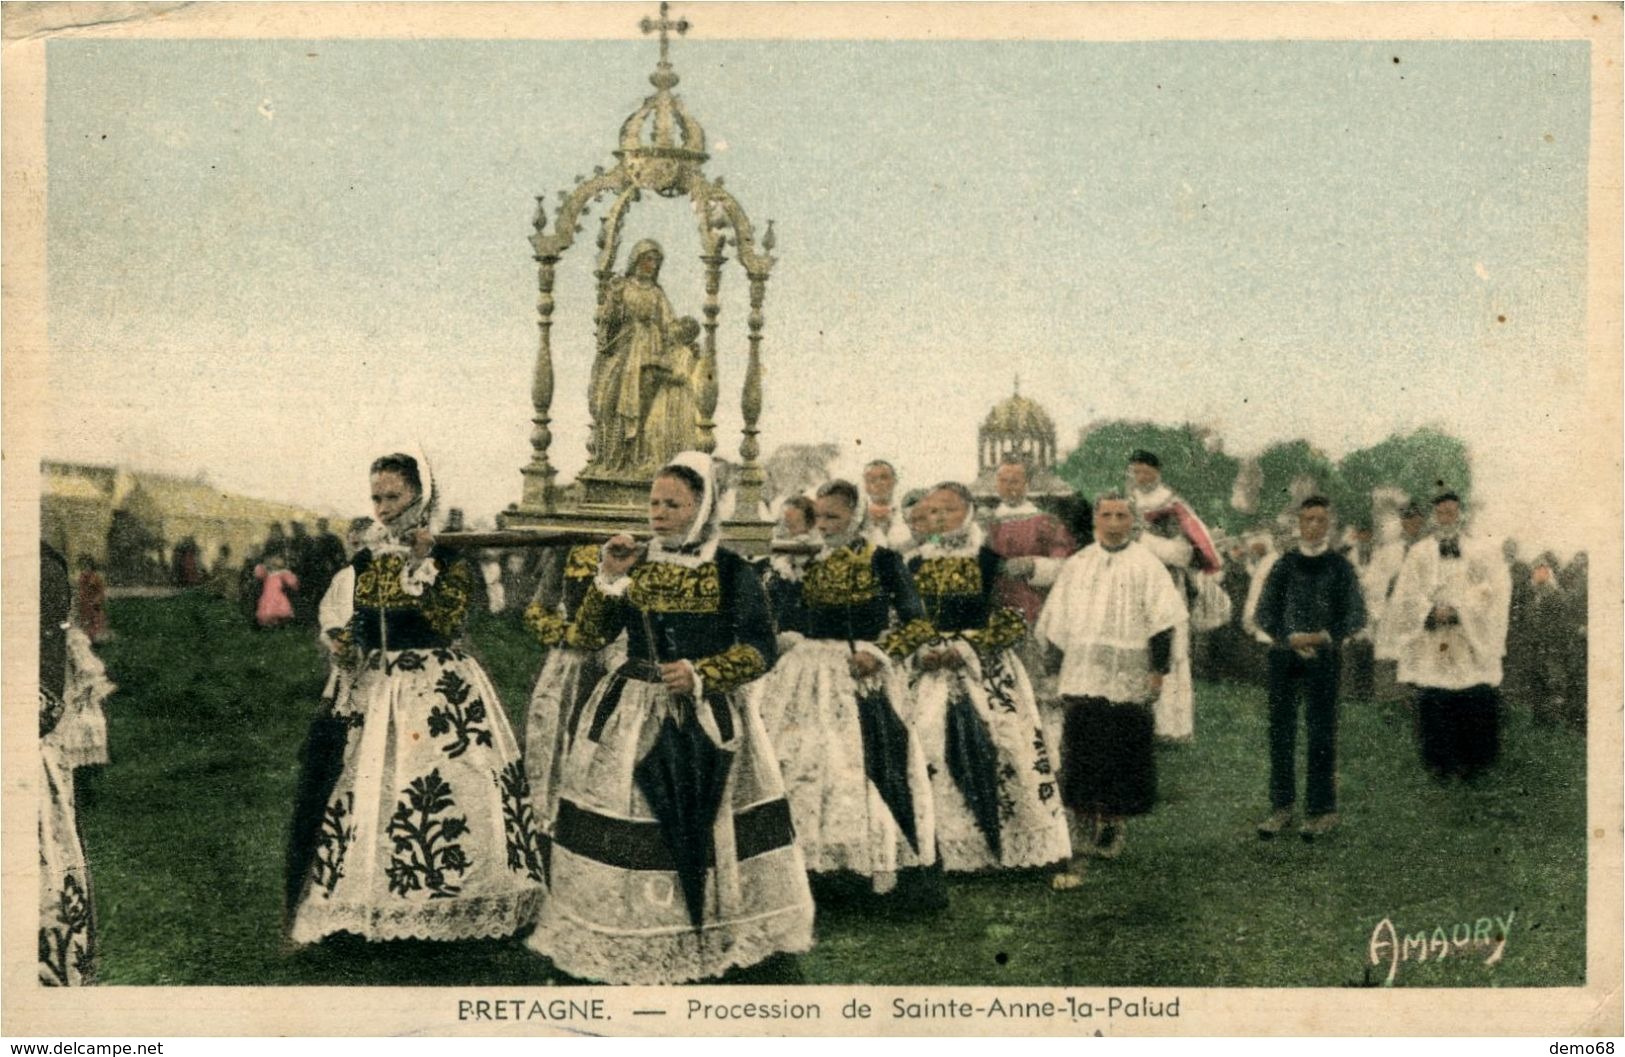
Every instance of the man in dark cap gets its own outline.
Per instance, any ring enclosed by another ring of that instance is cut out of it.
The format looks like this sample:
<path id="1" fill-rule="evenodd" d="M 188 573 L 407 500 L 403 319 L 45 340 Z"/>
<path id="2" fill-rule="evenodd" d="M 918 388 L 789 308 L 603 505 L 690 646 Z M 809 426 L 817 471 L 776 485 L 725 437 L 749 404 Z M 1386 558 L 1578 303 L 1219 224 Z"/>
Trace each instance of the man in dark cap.
<path id="1" fill-rule="evenodd" d="M 1141 449 L 1132 453 L 1128 462 L 1129 494 L 1135 519 L 1136 537 L 1167 567 L 1187 607 L 1195 598 L 1194 574 L 1199 571 L 1216 572 L 1222 567 L 1208 529 L 1186 502 L 1163 483 L 1160 460 L 1154 453 Z M 1190 662 L 1190 627 L 1187 618 L 1175 631 L 1170 671 L 1154 707 L 1157 737 L 1167 740 L 1188 741 L 1194 737 L 1194 701 Z"/>

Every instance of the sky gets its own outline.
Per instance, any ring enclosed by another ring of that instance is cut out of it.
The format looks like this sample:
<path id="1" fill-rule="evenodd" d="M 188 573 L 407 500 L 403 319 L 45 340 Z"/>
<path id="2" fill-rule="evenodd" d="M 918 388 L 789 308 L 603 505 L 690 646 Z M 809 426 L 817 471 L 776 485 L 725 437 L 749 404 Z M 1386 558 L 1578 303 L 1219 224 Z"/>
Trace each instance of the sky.
<path id="1" fill-rule="evenodd" d="M 1480 527 L 1567 551 L 1579 545 L 1565 458 L 1584 435 L 1589 54 L 1585 42 L 747 42 L 695 36 L 672 43 L 681 97 L 709 134 L 710 161 L 760 229 L 772 218 L 779 243 L 765 308 L 763 455 L 784 443 L 839 442 L 845 470 L 888 456 L 908 486 L 975 475 L 977 424 L 1016 382 L 1055 417 L 1063 454 L 1090 421 L 1124 417 L 1214 427 L 1235 455 L 1303 436 L 1334 457 L 1419 425 L 1447 428 L 1472 448 Z M 428 452 L 449 503 L 485 519 L 518 499 L 529 448 L 537 272 L 527 243 L 534 206 L 611 158 L 620 124 L 651 90 L 652 41 L 51 41 L 47 49 L 49 457 L 207 476 L 225 490 L 365 513 L 369 459 L 411 442 Z M 568 481 L 584 462 L 596 213 L 558 271 L 552 459 Z M 667 248 L 662 283 L 679 313 L 698 315 L 704 289 L 687 202 L 635 205 L 623 245 L 654 236 Z M 746 342 L 744 273 L 729 265 L 719 340 L 718 454 L 737 458 Z"/>

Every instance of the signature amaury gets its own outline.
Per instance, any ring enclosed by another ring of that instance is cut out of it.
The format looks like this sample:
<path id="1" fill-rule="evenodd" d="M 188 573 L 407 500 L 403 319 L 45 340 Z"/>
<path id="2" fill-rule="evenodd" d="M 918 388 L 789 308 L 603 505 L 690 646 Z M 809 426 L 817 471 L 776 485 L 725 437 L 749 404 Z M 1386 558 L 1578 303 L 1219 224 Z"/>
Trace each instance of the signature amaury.
<path id="1" fill-rule="evenodd" d="M 1469 952 L 1487 952 L 1483 965 L 1494 966 L 1502 960 L 1516 911 L 1512 910 L 1503 916 L 1480 917 L 1475 920 L 1401 934 L 1390 918 L 1385 917 L 1373 928 L 1368 947 L 1369 963 L 1375 967 L 1388 963 L 1386 985 L 1393 984 L 1401 963 L 1435 961 Z"/>

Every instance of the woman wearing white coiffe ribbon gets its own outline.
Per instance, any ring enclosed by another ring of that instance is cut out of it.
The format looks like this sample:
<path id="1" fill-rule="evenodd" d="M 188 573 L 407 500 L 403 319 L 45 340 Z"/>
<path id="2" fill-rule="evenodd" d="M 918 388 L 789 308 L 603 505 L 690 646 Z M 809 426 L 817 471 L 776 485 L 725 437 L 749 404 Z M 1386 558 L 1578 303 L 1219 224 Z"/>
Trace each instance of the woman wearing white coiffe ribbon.
<path id="1" fill-rule="evenodd" d="M 742 688 L 765 673 L 776 658 L 772 624 L 760 579 L 744 558 L 719 545 L 712 460 L 701 453 L 685 452 L 659 472 L 651 486 L 650 525 L 654 537 L 641 561 L 628 535 L 610 540 L 564 642 L 578 649 L 598 649 L 625 630 L 629 659 L 602 680 L 572 726 L 554 824 L 549 899 L 528 945 L 571 975 L 612 983 L 664 984 L 704 979 L 812 945 L 813 903 L 772 743 Z"/>
<path id="2" fill-rule="evenodd" d="M 924 499 L 932 536 L 913 552 L 907 563 L 927 618 L 916 634 L 907 625 L 893 637 L 892 649 L 911 652 L 913 691 L 911 723 L 926 759 L 932 784 L 939 859 L 947 873 L 1037 867 L 1067 860 L 1071 850 L 1066 819 L 1061 808 L 1055 758 L 1044 733 L 1033 687 L 1015 649 L 1029 632 L 1019 611 L 995 605 L 992 593 L 1004 559 L 985 544 L 980 528 L 968 519 L 974 502 L 964 485 L 944 481 Z"/>
<path id="3" fill-rule="evenodd" d="M 857 535 L 858 491 L 849 481 L 831 481 L 818 490 L 815 509 L 819 549 L 801 569 L 778 572 L 771 592 L 783 655 L 771 673 L 757 684 L 760 710 L 779 757 L 803 854 L 813 874 L 851 873 L 867 879 L 872 890 L 914 905 L 946 902 L 945 889 L 926 869 L 936 863 L 933 795 L 924 755 L 906 721 L 910 698 L 903 664 L 912 648 L 911 634 L 887 635 L 891 622 L 929 633 L 924 612 L 901 557 Z M 899 887 L 899 873 L 917 879 Z"/>
<path id="4" fill-rule="evenodd" d="M 337 774 L 308 766 L 300 803 L 320 805 L 318 818 L 296 817 L 290 861 L 296 864 L 299 893 L 290 934 L 302 944 L 342 931 L 374 940 L 413 938 L 444 940 L 510 936 L 535 920 L 543 894 L 542 851 L 520 754 L 497 694 L 479 663 L 458 643 L 475 575 L 465 559 L 436 545 L 428 528 L 436 500 L 432 476 L 422 456 L 396 453 L 376 459 L 369 473 L 376 519 L 350 563 L 335 576 L 319 610 L 324 639 L 337 659 L 330 715 L 318 718 L 341 744 Z"/>
<path id="5" fill-rule="evenodd" d="M 39 737 L 42 785 L 38 816 L 40 917 L 38 923 L 38 981 L 43 986 L 75 986 L 94 982 L 96 954 L 94 908 L 75 806 L 74 769 L 57 735 L 65 710 L 64 695 L 70 686 L 71 648 L 68 642 L 70 599 L 67 564 L 60 554 L 42 540 L 40 544 Z"/>
<path id="6" fill-rule="evenodd" d="M 600 548 L 596 543 L 572 548 L 564 554 L 559 601 L 552 608 L 538 599 L 525 610 L 524 624 L 547 651 L 528 706 L 524 734 L 524 759 L 538 826 L 550 844 L 564 764 L 571 743 L 569 735 L 576 718 L 601 678 L 626 661 L 626 641 L 624 633 L 599 650 L 575 648 L 563 640 L 598 572 Z"/>
<path id="7" fill-rule="evenodd" d="M 48 987 L 93 983 L 95 954 L 93 907 L 85 858 L 78 830 L 75 797 L 75 768 L 107 764 L 107 726 L 101 703 L 115 691 L 85 632 L 64 620 L 46 620 L 46 584 L 42 584 L 42 637 L 49 631 L 51 644 L 42 641 L 40 739 L 45 788 L 40 817 L 41 867 L 40 982 Z M 59 597 L 66 599 L 65 588 L 59 587 Z M 42 579 L 48 563 L 42 559 Z"/>

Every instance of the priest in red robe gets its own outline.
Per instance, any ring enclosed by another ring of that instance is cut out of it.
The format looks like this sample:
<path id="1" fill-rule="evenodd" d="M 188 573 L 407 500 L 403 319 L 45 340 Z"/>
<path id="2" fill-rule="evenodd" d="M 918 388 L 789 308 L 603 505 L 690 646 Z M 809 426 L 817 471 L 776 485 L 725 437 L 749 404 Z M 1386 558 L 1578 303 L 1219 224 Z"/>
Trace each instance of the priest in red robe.
<path id="1" fill-rule="evenodd" d="M 995 487 L 1001 501 L 989 519 L 986 530 L 987 545 L 1004 559 L 994 590 L 994 605 L 1009 607 L 1021 613 L 1030 629 L 1034 626 L 1048 594 L 1067 558 L 1079 548 L 1071 533 L 1059 519 L 1038 509 L 1028 498 L 1028 468 L 1018 457 L 1006 456 L 995 473 Z M 1059 744 L 1062 716 L 1054 681 L 1042 649 L 1030 635 L 1016 648 L 1033 682 L 1049 744 Z"/>
<path id="2" fill-rule="evenodd" d="M 1058 518 L 1040 511 L 1027 497 L 1028 470 L 1019 458 L 1007 457 L 996 470 L 995 487 L 1001 501 L 990 518 L 986 535 L 988 545 L 1004 559 L 1003 570 L 995 586 L 995 603 L 1020 610 L 1030 628 L 1036 619 L 1065 559 L 1077 550 L 1076 540 Z"/>

